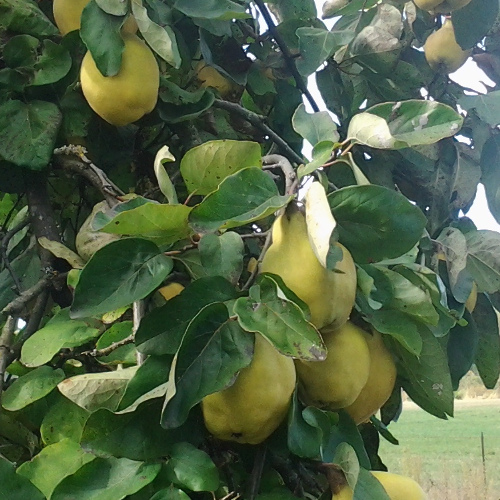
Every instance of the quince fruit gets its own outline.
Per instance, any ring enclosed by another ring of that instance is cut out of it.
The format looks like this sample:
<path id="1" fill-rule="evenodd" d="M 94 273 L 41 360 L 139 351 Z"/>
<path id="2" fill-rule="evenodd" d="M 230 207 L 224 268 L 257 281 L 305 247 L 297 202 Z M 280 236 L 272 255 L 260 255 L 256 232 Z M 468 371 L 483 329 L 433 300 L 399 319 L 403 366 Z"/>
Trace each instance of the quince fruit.
<path id="1" fill-rule="evenodd" d="M 153 53 L 145 43 L 136 36 L 128 34 L 123 36 L 124 45 L 121 68 L 116 76 L 104 77 L 97 67 L 90 52 L 87 52 L 82 61 L 80 76 L 83 94 L 93 110 L 106 121 L 115 126 L 123 126 L 134 122 L 153 110 L 157 102 L 159 85 L 159 68 Z"/>
<path id="2" fill-rule="evenodd" d="M 354 402 L 350 405 L 344 408 L 345 410 L 357 424 L 365 422 L 381 408 L 389 398 L 393 390 L 395 384 L 397 373 L 396 367 L 392 356 L 383 341 L 382 334 L 374 329 L 372 335 L 363 331 L 363 334 L 366 338 L 370 354 L 370 371 L 367 382 Z"/>
<path id="3" fill-rule="evenodd" d="M 380 471 L 371 471 L 371 474 L 381 483 L 390 499 L 393 500 L 427 500 L 427 496 L 419 484 L 412 479 L 406 476 Z M 353 500 L 353 491 L 346 483 L 339 491 L 339 492 L 332 495 L 332 500 Z"/>
<path id="4" fill-rule="evenodd" d="M 202 408 L 205 424 L 210 433 L 219 439 L 251 444 L 257 444 L 263 441 L 275 431 L 287 414 L 296 381 L 295 367 L 292 359 L 279 353 L 266 339 L 259 334 L 255 334 L 255 345 L 253 358 L 250 365 L 240 371 L 233 385 L 221 391 L 206 396 L 202 401 Z"/>
<path id="5" fill-rule="evenodd" d="M 107 206 L 108 206 L 105 200 L 96 204 L 93 208 L 91 213 L 84 222 L 80 228 L 76 236 L 75 243 L 76 251 L 84 261 L 88 261 L 94 254 L 97 251 L 111 242 L 120 239 L 120 235 L 96 231 L 92 229 L 91 224 L 95 216 L 99 212 L 104 212 Z"/>
<path id="6" fill-rule="evenodd" d="M 328 326 L 333 329 L 342 325 L 348 320 L 354 304 L 357 280 L 355 266 L 350 252 L 341 244 L 337 242 L 338 247 L 342 250 L 343 258 L 336 266 L 335 271 L 329 270 L 322 265 L 316 256 L 309 241 L 305 217 L 296 205 L 291 202 L 284 214 L 277 217 L 272 228 L 272 242 L 263 259 L 260 271 L 273 273 L 279 275 L 287 286 L 308 306 L 311 314 L 311 322 L 319 329 Z"/>
<path id="7" fill-rule="evenodd" d="M 167 301 L 178 295 L 183 291 L 185 287 L 181 284 L 177 282 L 172 282 L 158 289 L 158 291 L 165 300 Z"/>
<path id="8" fill-rule="evenodd" d="M 370 369 L 370 354 L 364 331 L 349 321 L 336 330 L 326 329 L 321 331 L 328 353 L 325 361 L 309 362 L 297 360 L 296 365 L 297 374 L 304 393 L 303 398 L 306 403 L 317 407 L 332 410 L 343 408 L 352 404 L 359 395 L 368 380 Z"/>
<path id="9" fill-rule="evenodd" d="M 221 97 L 228 97 L 240 93 L 241 87 L 237 84 L 226 77 L 213 67 L 208 65 L 202 60 L 196 65 L 195 69 L 197 78 L 202 88 L 212 88 L 216 90 Z"/>
<path id="10" fill-rule="evenodd" d="M 90 0 L 54 0 L 53 5 L 53 14 L 56 25 L 63 36 L 72 31 L 80 29 L 81 19 L 82 12 Z M 130 15 L 126 20 L 122 28 L 122 33 L 136 34 L 138 27 L 134 17 Z"/>
<path id="11" fill-rule="evenodd" d="M 471 50 L 463 50 L 456 41 L 453 26 L 451 20 L 447 19 L 441 28 L 429 35 L 423 47 L 426 59 L 431 68 L 436 71 L 443 71 L 447 73 L 451 73 L 457 70 L 464 64 L 471 53 Z"/>
<path id="12" fill-rule="evenodd" d="M 468 4 L 472 0 L 414 0 L 414 3 L 421 9 L 435 14 L 440 13 L 449 13 L 453 11 L 461 8 Z"/>

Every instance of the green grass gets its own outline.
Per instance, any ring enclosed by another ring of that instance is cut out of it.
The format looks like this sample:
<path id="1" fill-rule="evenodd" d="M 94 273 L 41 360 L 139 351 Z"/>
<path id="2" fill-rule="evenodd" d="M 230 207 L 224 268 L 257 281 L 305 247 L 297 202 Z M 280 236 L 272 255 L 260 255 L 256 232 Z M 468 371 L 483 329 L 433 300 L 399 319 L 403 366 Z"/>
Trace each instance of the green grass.
<path id="1" fill-rule="evenodd" d="M 419 409 L 405 408 L 398 422 L 390 424 L 389 429 L 399 441 L 399 446 L 395 446 L 382 439 L 380 451 L 380 456 L 391 472 L 407 474 L 417 480 L 429 494 L 430 500 L 500 500 L 500 400 L 456 401 L 455 417 L 448 420 L 440 420 Z M 484 435 L 485 453 L 485 468 L 483 473 L 483 466 L 481 448 L 481 431 Z M 486 483 L 484 479 L 484 471 L 486 475 Z"/>

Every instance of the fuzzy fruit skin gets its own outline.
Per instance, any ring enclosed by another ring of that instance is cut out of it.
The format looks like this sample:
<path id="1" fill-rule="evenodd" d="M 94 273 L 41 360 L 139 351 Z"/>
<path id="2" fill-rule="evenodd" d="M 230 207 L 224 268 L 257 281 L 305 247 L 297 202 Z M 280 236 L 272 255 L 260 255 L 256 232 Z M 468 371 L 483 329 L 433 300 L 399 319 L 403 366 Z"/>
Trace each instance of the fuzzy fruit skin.
<path id="1" fill-rule="evenodd" d="M 427 500 L 428 497 L 418 483 L 409 477 L 382 471 L 371 471 L 372 475 L 381 483 L 391 500 Z"/>
<path id="2" fill-rule="evenodd" d="M 209 432 L 219 439 L 251 444 L 256 444 L 260 443 L 273 433 L 287 415 L 295 385 L 296 379 L 295 367 L 292 359 L 281 354 L 266 340 L 259 334 L 255 334 L 254 356 L 250 365 L 242 369 L 238 375 L 233 385 L 221 391 L 205 397 L 202 401 L 202 408 L 205 424 Z"/>
<path id="3" fill-rule="evenodd" d="M 308 305 L 311 315 L 311 322 L 319 329 L 328 325 L 332 329 L 343 325 L 348 319 L 354 305 L 357 281 L 355 265 L 349 251 L 338 243 L 343 253 L 343 258 L 336 266 L 338 273 L 329 270 L 322 266 L 315 254 L 309 242 L 305 217 L 297 208 L 286 212 L 275 220 L 272 229 L 272 243 L 265 255 L 261 265 L 261 272 L 269 272 L 279 275 L 288 287 L 303 301 Z"/>
<path id="4" fill-rule="evenodd" d="M 53 14 L 56 25 L 63 36 L 72 31 L 80 29 L 81 17 L 83 10 L 90 0 L 54 0 L 53 5 Z M 138 28 L 137 24 L 133 16 L 129 16 L 123 25 L 122 32 L 127 33 L 135 34 Z"/>
<path id="5" fill-rule="evenodd" d="M 296 368 L 299 381 L 303 390 L 303 398 L 305 402 L 314 406 L 331 410 L 343 408 L 352 404 L 356 399 L 367 382 L 370 370 L 370 354 L 363 330 L 349 321 L 342 326 L 334 330 L 322 330 L 322 336 L 328 351 L 326 360 L 315 362 L 296 361 Z"/>
<path id="6" fill-rule="evenodd" d="M 195 68 L 198 79 L 202 88 L 213 88 L 223 97 L 227 97 L 238 91 L 240 87 L 223 75 L 216 69 L 206 64 L 204 61 L 200 61 Z"/>
<path id="7" fill-rule="evenodd" d="M 172 282 L 158 289 L 158 291 L 166 301 L 167 301 L 178 295 L 183 291 L 185 287 L 181 284 L 176 282 Z"/>
<path id="8" fill-rule="evenodd" d="M 472 0 L 414 0 L 414 2 L 420 9 L 428 11 L 432 13 L 449 13 L 453 11 L 461 8 L 468 4 Z"/>
<path id="9" fill-rule="evenodd" d="M 409 477 L 381 471 L 371 471 L 371 473 L 383 486 L 391 500 L 428 500 L 428 497 L 418 483 Z M 353 500 L 353 491 L 348 485 L 344 485 L 340 491 L 332 496 L 332 500 Z"/>
<path id="10" fill-rule="evenodd" d="M 370 353 L 370 371 L 366 385 L 364 386 L 356 400 L 350 405 L 344 408 L 347 413 L 352 417 L 356 424 L 364 423 L 381 408 L 389 398 L 391 394 L 395 384 L 397 373 L 396 366 L 391 354 L 383 342 L 382 334 L 374 329 L 372 335 L 364 333 Z"/>
<path id="11" fill-rule="evenodd" d="M 431 68 L 436 71 L 443 71 L 447 73 L 451 73 L 459 69 L 465 63 L 471 52 L 462 50 L 456 41 L 453 27 L 451 20 L 447 19 L 441 28 L 429 35 L 423 47 L 425 56 L 428 63 Z"/>
<path id="12" fill-rule="evenodd" d="M 134 122 L 153 110 L 157 102 L 159 86 L 159 69 L 155 58 L 152 52 L 146 44 L 136 36 L 130 35 L 123 35 L 125 46 L 123 51 L 121 68 L 117 75 L 109 77 L 102 76 L 89 51 L 83 58 L 80 75 L 83 94 L 93 110 L 106 121 L 115 126 L 123 126 Z"/>
<path id="13" fill-rule="evenodd" d="M 101 211 L 104 211 L 107 206 L 106 200 L 95 204 L 91 213 L 84 222 L 80 228 L 76 236 L 75 243 L 76 251 L 84 261 L 88 261 L 94 254 L 97 251 L 109 243 L 117 240 L 121 238 L 121 235 L 107 233 L 98 231 L 94 231 L 91 227 L 91 223 L 96 214 Z"/>

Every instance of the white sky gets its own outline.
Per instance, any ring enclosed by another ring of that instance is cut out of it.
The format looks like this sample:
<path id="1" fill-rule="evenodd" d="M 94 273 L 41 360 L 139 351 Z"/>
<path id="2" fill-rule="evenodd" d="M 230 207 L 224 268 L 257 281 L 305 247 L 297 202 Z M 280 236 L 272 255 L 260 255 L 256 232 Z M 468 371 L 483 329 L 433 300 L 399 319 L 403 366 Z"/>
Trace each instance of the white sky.
<path id="1" fill-rule="evenodd" d="M 473 89 L 480 93 L 485 93 L 486 89 L 482 82 L 492 86 L 495 85 L 477 66 L 469 57 L 469 60 L 457 71 L 451 75 L 452 79 L 458 83 L 468 88 Z M 500 232 L 500 226 L 491 214 L 488 208 L 482 184 L 479 184 L 474 204 L 466 215 L 473 220 L 478 229 L 490 229 Z M 326 107 L 320 95 L 315 83 L 314 74 L 309 80 L 308 85 L 314 98 L 321 110 L 326 110 Z M 318 17 L 321 17 L 322 7 L 325 0 L 315 0 L 318 12 Z M 333 20 L 325 20 L 325 24 L 330 28 L 333 24 Z M 305 148 L 304 154 L 309 157 L 310 148 Z M 304 101 L 309 112 L 312 111 L 307 101 Z"/>

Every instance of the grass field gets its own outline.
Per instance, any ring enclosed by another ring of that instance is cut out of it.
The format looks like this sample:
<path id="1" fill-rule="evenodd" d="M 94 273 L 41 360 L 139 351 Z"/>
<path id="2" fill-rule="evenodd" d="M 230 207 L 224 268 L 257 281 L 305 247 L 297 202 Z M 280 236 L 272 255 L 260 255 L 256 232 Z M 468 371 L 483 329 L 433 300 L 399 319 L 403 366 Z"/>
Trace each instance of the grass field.
<path id="1" fill-rule="evenodd" d="M 399 446 L 392 445 L 386 441 L 381 442 L 380 456 L 390 471 L 407 475 L 417 480 L 428 493 L 430 500 L 500 500 L 500 399 L 455 400 L 455 417 L 448 420 L 440 420 L 426 413 L 410 402 L 406 403 L 399 421 L 390 424 L 389 429 L 399 441 Z M 485 464 L 483 468 L 481 441 L 481 432 L 484 436 Z"/>

